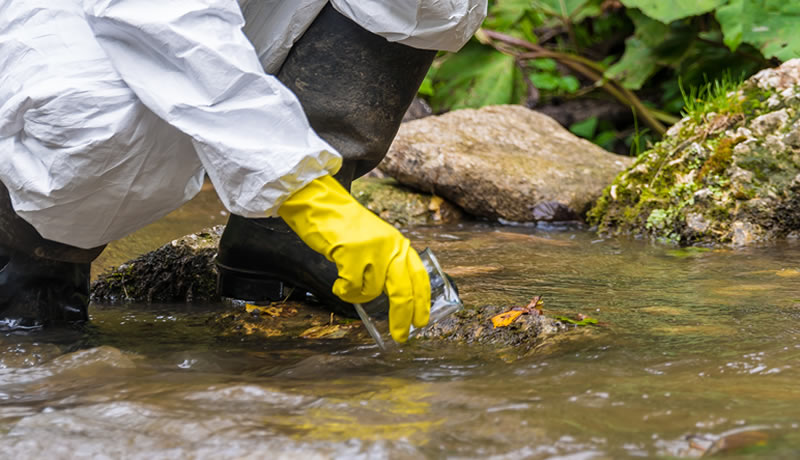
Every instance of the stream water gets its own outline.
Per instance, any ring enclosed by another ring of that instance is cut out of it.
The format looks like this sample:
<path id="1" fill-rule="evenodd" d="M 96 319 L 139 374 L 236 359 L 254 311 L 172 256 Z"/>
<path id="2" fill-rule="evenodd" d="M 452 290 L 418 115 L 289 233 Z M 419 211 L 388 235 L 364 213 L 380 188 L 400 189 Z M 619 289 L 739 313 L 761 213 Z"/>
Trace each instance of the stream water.
<path id="1" fill-rule="evenodd" d="M 800 244 L 761 249 L 700 251 L 682 250 L 635 241 L 602 238 L 580 229 L 542 229 L 474 224 L 456 227 L 420 229 L 408 233 L 417 247 L 432 246 L 445 268 L 455 272 L 465 304 L 526 304 L 534 295 L 544 295 L 546 314 L 588 314 L 604 324 L 574 332 L 575 338 L 523 357 L 511 349 L 417 342 L 390 356 L 378 354 L 375 347 L 333 340 L 280 339 L 245 342 L 217 337 L 204 323 L 215 306 L 91 306 L 92 325 L 87 330 L 0 336 L 0 459 L 41 458 L 374 458 L 615 459 L 635 457 L 695 457 L 702 454 L 748 458 L 796 458 L 800 443 Z M 112 246 L 95 265 L 100 269 L 204 226 L 225 222 L 218 203 L 207 192 L 173 215 Z"/>

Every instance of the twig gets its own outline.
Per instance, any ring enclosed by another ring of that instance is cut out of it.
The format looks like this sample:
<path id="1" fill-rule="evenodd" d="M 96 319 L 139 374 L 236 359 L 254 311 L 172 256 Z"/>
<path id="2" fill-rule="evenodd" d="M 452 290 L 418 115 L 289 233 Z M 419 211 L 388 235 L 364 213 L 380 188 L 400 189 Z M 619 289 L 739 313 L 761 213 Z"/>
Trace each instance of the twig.
<path id="1" fill-rule="evenodd" d="M 557 60 L 577 73 L 595 82 L 596 86 L 606 91 L 612 96 L 624 104 L 631 106 L 650 128 L 663 136 L 667 129 L 642 102 L 635 94 L 618 83 L 603 76 L 603 68 L 595 62 L 578 55 L 551 50 L 531 42 L 491 30 L 481 29 L 481 35 L 488 39 L 488 44 L 504 54 L 509 54 L 519 59 L 531 59 L 547 57 Z M 516 53 L 510 49 L 492 41 L 493 40 L 505 44 L 530 50 L 530 53 Z"/>

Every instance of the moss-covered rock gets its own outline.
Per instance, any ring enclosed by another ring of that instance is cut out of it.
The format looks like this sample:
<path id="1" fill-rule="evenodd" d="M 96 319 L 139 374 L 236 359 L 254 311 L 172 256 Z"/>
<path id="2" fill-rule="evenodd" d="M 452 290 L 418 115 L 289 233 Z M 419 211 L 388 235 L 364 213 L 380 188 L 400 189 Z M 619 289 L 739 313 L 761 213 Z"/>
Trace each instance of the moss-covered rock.
<path id="1" fill-rule="evenodd" d="M 588 215 L 589 222 L 596 225 L 601 233 L 645 235 L 657 240 L 686 245 L 723 244 L 741 246 L 800 235 L 800 77 L 800 58 L 776 68 L 762 71 L 738 87 L 709 93 L 709 99 L 699 104 L 683 119 L 671 128 L 661 142 L 641 155 L 633 165 L 614 180 Z"/>
<path id="2" fill-rule="evenodd" d="M 359 321 L 333 315 L 329 312 L 312 305 L 295 302 L 281 302 L 266 306 L 244 305 L 234 306 L 209 318 L 207 323 L 219 336 L 255 340 L 261 340 L 301 338 L 311 340 L 346 340 L 358 343 L 373 343 L 372 339 Z M 497 348 L 512 348 L 517 355 L 524 355 L 542 347 L 559 342 L 566 331 L 574 331 L 580 327 L 568 324 L 545 315 L 524 314 L 515 319 L 509 326 L 494 327 L 491 318 L 510 309 L 509 307 L 487 305 L 478 307 L 469 307 L 456 314 L 420 331 L 415 340 L 428 341 L 446 340 L 459 343 L 487 345 Z M 581 327 L 585 332 L 591 329 Z"/>
<path id="3" fill-rule="evenodd" d="M 196 302 L 201 303 L 219 301 L 216 291 L 217 270 L 214 261 L 218 245 L 224 226 L 217 226 L 198 233 L 185 236 L 169 243 L 156 250 L 129 261 L 100 276 L 92 285 L 91 297 L 93 301 L 110 302 L 168 303 L 177 302 L 189 303 Z"/>

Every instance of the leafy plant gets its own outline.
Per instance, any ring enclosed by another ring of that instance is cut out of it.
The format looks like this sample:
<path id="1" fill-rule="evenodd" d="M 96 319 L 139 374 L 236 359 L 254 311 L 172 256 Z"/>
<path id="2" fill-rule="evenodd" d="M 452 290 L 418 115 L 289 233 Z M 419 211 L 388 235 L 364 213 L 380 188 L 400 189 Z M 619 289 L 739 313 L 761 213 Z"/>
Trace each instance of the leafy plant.
<path id="1" fill-rule="evenodd" d="M 568 129 L 575 135 L 585 138 L 602 147 L 610 150 L 616 141 L 618 136 L 613 126 L 607 121 L 599 119 L 595 116 L 580 121 L 573 124 Z"/>

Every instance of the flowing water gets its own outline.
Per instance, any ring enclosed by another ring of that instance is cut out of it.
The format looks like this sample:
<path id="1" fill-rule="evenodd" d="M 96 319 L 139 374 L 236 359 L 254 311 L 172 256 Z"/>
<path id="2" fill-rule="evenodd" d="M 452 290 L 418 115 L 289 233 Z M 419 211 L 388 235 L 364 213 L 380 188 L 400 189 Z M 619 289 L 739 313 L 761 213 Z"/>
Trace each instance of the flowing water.
<path id="1" fill-rule="evenodd" d="M 763 249 L 699 251 L 681 250 L 634 241 L 601 238 L 580 229 L 541 229 L 472 224 L 466 226 L 415 230 L 409 234 L 417 247 L 431 246 L 447 270 L 455 272 L 465 304 L 525 304 L 535 295 L 544 295 L 546 314 L 588 314 L 603 324 L 573 332 L 574 338 L 524 357 L 510 349 L 418 342 L 390 355 L 378 354 L 375 345 L 285 338 L 243 341 L 217 337 L 204 323 L 216 306 L 91 306 L 92 325 L 87 330 L 0 336 L 0 458 L 213 458 L 507 458 L 614 459 L 636 457 L 688 457 L 706 455 L 741 458 L 795 458 L 800 445 L 800 270 L 800 244 Z M 204 225 L 224 222 L 218 203 L 202 196 L 180 212 L 111 247 L 97 265 L 102 268 Z"/>

